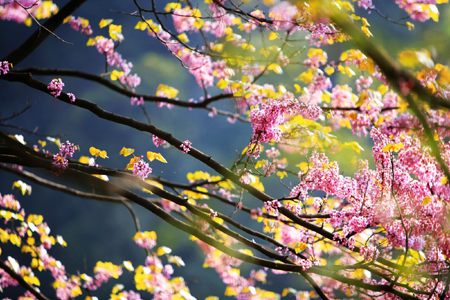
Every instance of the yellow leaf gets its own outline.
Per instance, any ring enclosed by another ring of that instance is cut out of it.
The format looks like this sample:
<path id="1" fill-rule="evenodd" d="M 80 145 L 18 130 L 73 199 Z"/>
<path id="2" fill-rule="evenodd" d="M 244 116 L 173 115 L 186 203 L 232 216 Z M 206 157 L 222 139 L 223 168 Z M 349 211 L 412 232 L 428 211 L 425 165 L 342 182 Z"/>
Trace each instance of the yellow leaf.
<path id="1" fill-rule="evenodd" d="M 409 32 L 410 31 L 414 29 L 414 24 L 410 22 L 406 22 L 406 24 L 408 28 Z"/>
<path id="2" fill-rule="evenodd" d="M 181 9 L 181 5 L 180 3 L 176 3 L 173 2 L 166 4 L 165 9 L 166 12 L 168 12 L 172 10 Z"/>
<path id="3" fill-rule="evenodd" d="M 263 160 L 261 160 L 257 162 L 255 166 L 255 169 L 259 168 L 265 165 L 265 161 Z"/>
<path id="4" fill-rule="evenodd" d="M 278 36 L 279 35 L 275 32 L 271 32 L 269 35 L 269 40 L 275 40 Z"/>
<path id="5" fill-rule="evenodd" d="M 94 46 L 95 44 L 95 40 L 93 38 L 89 38 L 86 44 L 86 46 Z"/>
<path id="6" fill-rule="evenodd" d="M 217 52 L 222 52 L 224 47 L 223 44 L 219 43 L 217 44 L 216 44 L 212 47 L 212 51 Z"/>
<path id="7" fill-rule="evenodd" d="M 167 97 L 168 98 L 175 98 L 178 94 L 179 91 L 178 90 L 174 88 L 164 84 L 160 84 L 157 89 L 157 96 L 160 96 L 161 93 Z"/>
<path id="8" fill-rule="evenodd" d="M 99 24 L 99 27 L 102 28 L 106 27 L 107 26 L 112 23 L 113 19 L 102 19 Z"/>
<path id="9" fill-rule="evenodd" d="M 285 171 L 277 171 L 276 174 L 280 179 L 284 179 L 282 178 L 287 177 L 287 172 Z"/>
<path id="10" fill-rule="evenodd" d="M 151 161 L 155 160 L 155 159 L 164 163 L 168 163 L 167 162 L 163 156 L 159 153 L 155 153 L 155 152 L 148 151 L 147 154 L 147 158 Z"/>
<path id="11" fill-rule="evenodd" d="M 398 152 L 399 150 L 404 148 L 404 144 L 402 143 L 398 143 L 394 144 L 389 144 L 382 148 L 382 151 L 387 152 Z"/>
<path id="12" fill-rule="evenodd" d="M 109 179 L 107 175 L 95 174 L 93 174 L 91 175 L 105 181 L 109 181 Z"/>
<path id="13" fill-rule="evenodd" d="M 127 148 L 123 147 L 120 152 L 119 155 L 124 155 L 122 156 L 126 157 L 134 153 L 135 150 L 131 148 Z"/>
<path id="14" fill-rule="evenodd" d="M 277 64 L 273 63 L 269 65 L 267 69 L 270 70 L 274 71 L 277 74 L 282 74 L 283 72 L 281 66 Z"/>
<path id="15" fill-rule="evenodd" d="M 367 26 L 362 26 L 361 29 L 366 35 L 368 37 L 369 37 L 373 36 L 371 32 L 370 31 Z"/>
<path id="16" fill-rule="evenodd" d="M 107 152 L 103 150 L 102 152 L 101 150 L 94 148 L 96 147 L 90 147 L 89 152 L 90 150 L 90 154 L 96 157 L 107 158 L 108 158 L 107 153 Z"/>
<path id="17" fill-rule="evenodd" d="M 439 12 L 436 6 L 437 5 L 431 4 L 421 4 L 423 11 L 428 12 L 428 14 L 432 20 L 433 19 L 436 22 L 440 21 L 439 20 Z"/>
<path id="18" fill-rule="evenodd" d="M 29 27 L 32 25 L 32 19 L 29 17 L 24 20 L 24 24 Z"/>
<path id="19" fill-rule="evenodd" d="M 440 183 L 443 185 L 445 185 L 448 181 L 447 177 L 445 176 L 444 176 L 440 179 Z"/>
<path id="20" fill-rule="evenodd" d="M 226 296 L 233 296 L 238 295 L 238 293 L 233 287 L 229 286 L 227 286 L 227 287 L 224 294 Z"/>
<path id="21" fill-rule="evenodd" d="M 160 256 L 162 255 L 171 253 L 172 251 L 169 247 L 163 246 L 162 246 L 158 248 L 157 251 L 157 255 Z"/>
<path id="22" fill-rule="evenodd" d="M 122 30 L 122 25 L 117 25 L 111 24 L 109 27 L 109 34 L 111 38 L 111 39 L 116 40 L 121 40 L 123 39 Z"/>
<path id="23" fill-rule="evenodd" d="M 217 84 L 217 85 L 220 89 L 224 89 L 226 87 L 230 84 L 229 82 L 223 79 L 220 79 L 218 83 Z"/>
<path id="24" fill-rule="evenodd" d="M 31 195 L 32 187 L 29 185 L 25 183 L 20 180 L 14 182 L 12 188 L 16 187 L 20 189 L 22 193 L 22 195 L 25 195 L 27 192 L 30 196 Z"/>
<path id="25" fill-rule="evenodd" d="M 301 252 L 307 248 L 307 244 L 305 243 L 299 243 L 296 245 L 295 252 L 297 253 Z"/>
<path id="26" fill-rule="evenodd" d="M 27 223 L 31 222 L 36 225 L 38 226 L 39 225 L 43 222 L 43 216 L 41 215 L 30 214 L 27 218 Z"/>
<path id="27" fill-rule="evenodd" d="M 178 37 L 182 42 L 187 43 L 189 42 L 189 39 L 187 35 L 185 34 L 187 33 L 183 33 L 179 35 L 178 36 Z"/>
<path id="28" fill-rule="evenodd" d="M 386 85 L 383 84 L 381 85 L 377 88 L 378 93 L 379 91 L 381 95 L 385 94 L 389 89 L 390 88 Z"/>
<path id="29" fill-rule="evenodd" d="M 328 66 L 324 69 L 325 73 L 329 76 L 332 75 L 335 71 L 335 69 L 333 67 L 329 66 Z"/>
<path id="30" fill-rule="evenodd" d="M 133 170 L 134 168 L 134 164 L 138 162 L 140 159 L 140 157 L 135 157 L 131 158 L 129 163 L 127 165 L 125 169 L 128 170 Z"/>
<path id="31" fill-rule="evenodd" d="M 110 79 L 114 81 L 125 75 L 125 72 L 123 71 L 114 70 L 111 72 Z"/>
<path id="32" fill-rule="evenodd" d="M 89 162 L 90 158 L 87 156 L 82 156 L 79 158 L 79 162 L 83 164 L 89 164 Z"/>
<path id="33" fill-rule="evenodd" d="M 316 73 L 317 73 L 317 69 L 314 69 L 312 68 L 307 71 L 303 72 L 295 79 L 293 80 L 298 81 L 300 80 L 307 84 L 311 83 L 313 82 L 313 78 Z"/>
<path id="34" fill-rule="evenodd" d="M 132 261 L 124 261 L 123 264 L 126 269 L 131 272 L 134 271 L 134 268 L 131 262 Z"/>
<path id="35" fill-rule="evenodd" d="M 300 168 L 302 172 L 304 172 L 308 171 L 309 165 L 307 162 L 300 162 L 302 163 L 295 165 Z"/>
<path id="36" fill-rule="evenodd" d="M 343 145 L 346 147 L 348 147 L 354 150 L 355 152 L 360 153 L 363 148 L 355 141 L 351 142 L 347 142 Z"/>
<path id="37" fill-rule="evenodd" d="M 138 22 L 134 28 L 135 29 L 142 30 L 142 31 L 147 29 L 149 23 L 151 25 L 153 22 L 153 20 L 147 20 L 146 22 L 140 21 Z"/>
<path id="38" fill-rule="evenodd" d="M 240 249 L 239 252 L 240 252 L 247 255 L 252 256 L 253 256 L 253 254 L 251 250 L 247 249 Z M 238 268 L 237 270 L 239 270 Z"/>
<path id="39" fill-rule="evenodd" d="M 209 296 L 204 299 L 206 300 L 220 300 L 219 297 L 213 296 Z"/>
<path id="40" fill-rule="evenodd" d="M 431 202 L 432 198 L 430 196 L 426 196 L 423 200 L 422 202 L 422 206 L 425 206 Z"/>

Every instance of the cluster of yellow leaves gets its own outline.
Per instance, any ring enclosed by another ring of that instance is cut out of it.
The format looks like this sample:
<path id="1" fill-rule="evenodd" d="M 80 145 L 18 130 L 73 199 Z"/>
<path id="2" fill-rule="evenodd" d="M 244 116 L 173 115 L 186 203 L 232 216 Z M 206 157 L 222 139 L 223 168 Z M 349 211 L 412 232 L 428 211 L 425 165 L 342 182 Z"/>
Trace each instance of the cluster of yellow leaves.
<path id="1" fill-rule="evenodd" d="M 400 53 L 399 58 L 399 62 L 403 65 L 407 67 L 414 68 L 418 66 L 423 66 L 427 68 L 432 68 L 434 65 L 433 59 L 432 61 L 430 51 L 426 50 L 415 51 L 411 50 L 405 50 Z"/>
<path id="2" fill-rule="evenodd" d="M 184 190 L 180 195 L 186 197 L 190 199 L 204 200 L 209 199 L 209 196 L 205 194 L 192 191 L 188 190 Z M 197 190 L 201 192 L 207 192 L 207 190 L 205 188 L 197 187 Z"/>
<path id="3" fill-rule="evenodd" d="M 166 163 L 167 163 L 166 159 L 159 153 L 155 153 L 155 152 L 148 151 L 147 153 L 147 157 L 151 162 L 155 160 L 155 159 L 161 162 Z"/>
<path id="4" fill-rule="evenodd" d="M 301 300 L 308 300 L 318 298 L 318 295 L 313 290 L 309 291 L 298 291 L 292 288 L 284 288 L 282 292 L 282 297 L 284 297 L 288 295 L 289 294 L 295 295 L 296 299 Z"/>
<path id="5" fill-rule="evenodd" d="M 150 32 L 152 32 L 159 33 L 161 30 L 161 25 L 154 23 L 153 20 L 150 19 L 145 21 L 138 21 L 138 22 L 135 27 L 135 29 L 140 30 L 142 31 L 147 30 Z"/>
<path id="6" fill-rule="evenodd" d="M 106 151 L 102 150 L 100 150 L 94 147 L 91 147 L 90 146 L 89 151 L 92 156 L 104 158 L 108 158 L 107 153 Z"/>
<path id="7" fill-rule="evenodd" d="M 20 180 L 14 182 L 12 188 L 14 189 L 15 187 L 19 189 L 22 193 L 22 195 L 26 195 L 24 194 L 28 193 L 28 195 L 31 195 L 32 189 L 33 188 L 29 185 L 25 183 Z"/>
<path id="8" fill-rule="evenodd" d="M 286 137 L 283 142 L 294 147 L 303 148 L 315 148 L 323 151 L 327 148 L 337 149 L 340 151 L 345 148 L 349 148 L 359 153 L 363 149 L 357 142 L 341 143 L 335 136 L 331 134 L 331 128 L 327 126 L 324 126 L 312 120 L 306 119 L 301 116 L 296 116 L 288 122 L 278 127 L 283 131 L 283 133 Z M 348 124 L 349 128 L 350 124 Z"/>
<path id="9" fill-rule="evenodd" d="M 81 27 L 88 27 L 89 25 L 89 20 L 79 17 L 76 19 L 79 20 L 81 23 Z M 66 17 L 63 21 L 64 24 L 68 22 L 72 19 L 73 16 L 70 15 Z"/>
<path id="10" fill-rule="evenodd" d="M 35 16 L 37 20 L 44 19 L 51 17 L 52 14 L 56 14 L 60 11 L 57 5 L 53 3 L 54 2 L 50 0 L 48 1 L 42 1 L 41 5 L 37 6 L 37 7 L 34 13 Z M 31 17 L 29 17 L 24 20 L 24 24 L 27 26 L 31 26 L 33 22 L 32 21 Z"/>
<path id="11" fill-rule="evenodd" d="M 271 291 L 264 290 L 257 287 L 251 287 L 253 286 L 245 287 L 242 289 L 238 287 L 227 286 L 227 287 L 224 294 L 226 296 L 230 296 L 230 297 L 238 295 L 240 293 L 249 293 L 257 299 L 269 299 L 278 300 L 280 299 L 280 295 Z"/>
<path id="12" fill-rule="evenodd" d="M 391 144 L 392 143 L 388 144 L 384 147 L 382 149 L 383 152 L 397 152 L 404 148 L 404 144 L 402 143 L 397 143 Z"/>
<path id="13" fill-rule="evenodd" d="M 361 71 L 367 70 L 372 75 L 375 71 L 375 64 L 372 59 L 364 55 L 360 50 L 355 49 L 351 49 L 346 51 L 345 51 L 341 54 L 340 59 L 341 62 L 349 61 L 351 62 L 355 61 L 359 61 L 360 62 L 359 69 Z"/>
<path id="14" fill-rule="evenodd" d="M 167 85 L 163 84 L 159 84 L 159 85 L 157 88 L 157 94 L 158 96 L 161 92 L 166 97 L 172 99 L 177 97 L 179 91 L 176 89 Z"/>
<path id="15" fill-rule="evenodd" d="M 110 262 L 103 262 L 99 261 L 96 264 L 95 268 L 94 266 L 94 272 L 97 273 L 101 271 L 103 273 L 105 273 L 109 275 L 113 278 L 118 279 L 120 275 L 120 266 L 114 264 Z"/>

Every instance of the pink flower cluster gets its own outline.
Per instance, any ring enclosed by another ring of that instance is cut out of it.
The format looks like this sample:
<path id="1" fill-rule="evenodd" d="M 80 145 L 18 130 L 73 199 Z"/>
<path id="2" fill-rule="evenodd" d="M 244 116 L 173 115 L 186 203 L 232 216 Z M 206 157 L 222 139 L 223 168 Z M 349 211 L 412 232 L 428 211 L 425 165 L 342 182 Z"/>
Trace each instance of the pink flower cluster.
<path id="1" fill-rule="evenodd" d="M 280 140 L 282 131 L 277 126 L 285 122 L 285 115 L 290 115 L 299 110 L 299 103 L 294 99 L 292 94 L 286 93 L 278 100 L 269 99 L 258 106 L 254 107 L 250 115 L 250 119 L 252 123 L 253 133 L 252 139 L 249 145 L 249 150 L 247 151 L 247 155 L 253 155 L 256 159 L 259 155 L 260 149 L 256 147 L 259 146 L 261 142 L 266 143 L 272 140 L 276 142 Z"/>
<path id="2" fill-rule="evenodd" d="M 133 173 L 134 175 L 143 180 L 152 172 L 152 168 L 148 166 L 150 165 L 143 160 L 143 156 L 141 156 L 139 161 L 135 163 L 134 162 Z"/>
<path id="3" fill-rule="evenodd" d="M 158 147 L 162 145 L 167 143 L 166 141 L 160 138 L 155 135 L 153 135 L 152 138 L 152 140 L 155 146 Z"/>
<path id="4" fill-rule="evenodd" d="M 51 13 L 57 13 L 58 8 L 54 3 L 50 7 L 44 8 L 43 5 L 45 1 L 27 0 L 22 0 L 17 1 L 9 0 L 0 0 L 0 19 L 10 21 L 14 21 L 18 23 L 22 23 L 29 18 L 29 13 L 38 19 L 42 19 L 43 17 L 47 17 L 51 15 Z M 25 10 L 22 6 L 23 6 L 29 9 Z M 45 14 L 41 13 L 44 11 L 48 12 Z"/>
<path id="5" fill-rule="evenodd" d="M 135 239 L 136 246 L 137 245 L 140 247 L 147 249 L 151 249 L 157 245 L 155 244 L 157 244 L 155 239 L 148 237 L 144 236 L 146 235 L 142 235 Z"/>
<path id="6" fill-rule="evenodd" d="M 10 70 L 10 63 L 9 65 L 8 61 L 2 61 L 4 62 L 0 62 L 0 75 L 6 75 Z"/>
<path id="7" fill-rule="evenodd" d="M 117 272 L 117 274 L 112 274 L 111 270 L 102 266 L 98 262 L 96 266 L 94 269 L 95 273 L 94 278 L 91 277 L 84 274 L 83 278 L 85 281 L 83 284 L 83 288 L 93 291 L 97 290 L 102 284 L 108 282 L 111 277 L 116 276 L 114 277 L 121 276 L 123 272 L 121 267 L 118 267 Z"/>
<path id="8" fill-rule="evenodd" d="M 188 153 L 190 150 L 192 144 L 189 140 L 185 140 L 180 146 L 181 150 L 182 148 L 182 153 Z"/>
<path id="9" fill-rule="evenodd" d="M 273 26 L 275 30 L 289 30 L 295 27 L 297 21 L 298 15 L 298 8 L 287 1 L 280 1 L 278 4 L 271 8 L 269 16 L 271 17 L 273 21 Z"/>
<path id="10" fill-rule="evenodd" d="M 12 209 L 16 211 L 19 211 L 21 207 L 19 201 L 15 200 L 13 195 L 8 194 L 3 196 L 0 193 L 0 206 L 3 206 L 1 207 Z"/>
<path id="11" fill-rule="evenodd" d="M 136 104 L 137 106 L 144 105 L 144 99 L 143 97 L 137 98 L 139 97 L 131 97 L 131 105 L 132 105 Z"/>
<path id="12" fill-rule="evenodd" d="M 59 97 L 61 93 L 64 86 L 64 84 L 61 79 L 62 78 L 57 78 L 59 79 L 54 79 L 48 84 L 47 89 L 50 90 L 50 94 L 51 94 L 55 97 Z"/>
<path id="13" fill-rule="evenodd" d="M 268 212 L 272 214 L 273 215 L 278 215 L 278 208 L 282 206 L 280 202 L 276 199 L 269 201 L 264 202 L 264 206 L 263 206 L 266 210 Z"/>
<path id="14" fill-rule="evenodd" d="M 61 145 L 59 153 L 54 155 L 53 157 L 52 166 L 52 173 L 57 176 L 62 174 L 67 167 L 68 165 L 68 161 L 67 156 L 72 157 L 75 151 L 78 150 L 78 146 L 76 146 L 68 141 L 66 142 Z"/>
<path id="15" fill-rule="evenodd" d="M 365 261 L 373 261 L 377 259 L 380 253 L 378 249 L 374 246 L 367 246 L 365 245 L 360 248 L 360 255 L 363 256 Z"/>
<path id="16" fill-rule="evenodd" d="M 76 99 L 75 95 L 72 93 L 67 93 L 67 95 L 69 98 L 72 104 L 73 103 L 74 103 Z"/>
<path id="17" fill-rule="evenodd" d="M 119 79 L 120 83 L 127 86 L 133 90 L 141 83 L 141 78 L 136 74 L 130 74 L 133 64 L 129 62 L 122 58 L 122 55 L 115 51 L 115 45 L 113 40 L 108 38 L 100 38 L 95 41 L 95 45 L 99 53 L 105 54 L 107 62 L 109 66 L 114 66 L 120 69 L 123 73 Z"/>
<path id="18" fill-rule="evenodd" d="M 69 24 L 73 30 L 74 29 L 76 31 L 80 31 L 81 28 L 81 33 L 83 33 L 89 36 L 90 35 L 92 35 L 93 31 L 87 21 L 87 20 L 80 17 L 75 18 L 74 16 L 70 16 Z"/>

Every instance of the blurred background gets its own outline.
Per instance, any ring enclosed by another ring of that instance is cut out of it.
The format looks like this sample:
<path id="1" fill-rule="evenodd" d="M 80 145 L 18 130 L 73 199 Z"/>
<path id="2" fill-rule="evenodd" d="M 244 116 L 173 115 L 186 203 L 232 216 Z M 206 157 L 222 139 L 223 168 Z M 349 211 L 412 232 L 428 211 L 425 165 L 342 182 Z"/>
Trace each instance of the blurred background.
<path id="1" fill-rule="evenodd" d="M 14 181 L 22 178 L 0 170 L 0 194 L 16 194 L 27 214 L 41 214 L 52 230 L 52 235 L 62 235 L 69 245 L 65 248 L 54 246 L 50 254 L 63 263 L 69 274 L 87 273 L 92 275 L 96 261 L 110 261 L 118 265 L 129 259 L 135 266 L 144 264 L 145 254 L 132 240 L 135 232 L 132 218 L 124 206 L 73 197 L 33 184 L 32 196 L 23 196 L 11 187 Z M 160 152 L 167 159 L 168 165 L 155 161 L 151 165 L 154 174 L 169 180 L 187 183 L 186 174 L 198 170 L 214 173 L 192 158 L 173 148 L 156 148 L 147 134 L 100 119 L 87 111 L 61 102 L 48 95 L 38 92 L 19 83 L 0 82 L 0 117 L 6 117 L 23 109 L 29 101 L 36 104 L 25 113 L 7 123 L 49 136 L 62 135 L 61 142 L 68 140 L 80 146 L 74 157 L 89 156 L 89 146 L 108 151 L 109 159 L 97 159 L 98 164 L 109 167 L 124 169 L 129 159 L 118 155 L 122 147 L 135 148 L 135 155 L 144 155 L 148 151 Z M 98 25 L 101 19 L 114 19 L 113 23 L 123 26 L 124 41 L 116 50 L 128 61 L 133 63 L 132 73 L 137 73 L 143 81 L 135 92 L 154 95 L 159 84 L 167 84 L 179 90 L 178 96 L 181 100 L 198 99 L 204 95 L 194 78 L 159 42 L 142 31 L 134 30 L 138 18 L 124 14 L 136 11 L 133 2 L 120 0 L 102 1 L 91 0 L 83 4 L 74 14 L 89 20 L 95 35 L 108 35 L 107 28 L 100 29 Z M 231 125 L 224 116 L 209 117 L 206 110 L 189 110 L 185 108 L 158 108 L 156 104 L 146 102 L 145 106 L 153 124 L 183 140 L 190 140 L 195 147 L 229 167 L 249 141 L 252 131 L 250 124 L 239 122 Z M 193 296 L 199 299 L 214 295 L 224 299 L 225 286 L 212 268 L 203 268 L 204 255 L 188 235 L 173 228 L 150 213 L 135 206 L 143 231 L 156 231 L 158 245 L 173 248 L 173 254 L 183 257 L 186 267 L 175 267 L 174 276 L 184 276 Z M 384 20 L 374 12 L 368 15 L 360 10 L 357 14 L 368 18 L 374 38 L 395 58 L 404 48 L 427 49 L 442 63 L 449 63 L 446 50 L 450 48 L 450 11 L 448 6 L 438 6 L 441 12 L 440 23 L 429 21 L 423 24 L 414 21 L 416 28 L 412 31 Z M 97 74 L 105 71 L 105 59 L 94 47 L 86 47 L 87 37 L 64 24 L 54 32 L 74 45 L 68 45 L 50 36 L 36 51 L 14 68 L 33 67 L 71 69 Z M 107 110 L 145 122 L 146 118 L 139 107 L 130 105 L 130 99 L 95 83 L 76 78 L 62 77 L 65 92 L 72 92 L 78 97 L 94 102 Z M 30 27 L 12 22 L 0 21 L 0 57 L 4 57 L 17 47 L 37 29 L 35 23 Z M 353 161 L 360 157 L 371 160 L 370 141 L 365 138 L 352 137 L 350 131 L 341 131 L 339 137 L 357 139 L 365 150 L 359 155 L 345 150 L 330 157 L 339 161 L 344 174 L 353 175 Z M 310 288 L 299 275 L 275 275 L 269 272 L 267 285 L 263 288 L 280 293 L 284 287 L 292 287 L 298 290 Z M 285 68 L 283 75 L 263 77 L 259 83 L 278 84 L 282 82 L 291 87 L 296 77 L 303 71 L 298 65 Z M 113 285 L 120 282 L 125 285 L 125 290 L 134 289 L 133 277 L 125 270 L 120 280 L 112 280 L 94 294 L 101 299 L 108 298 Z M 392 1 L 373 1 L 374 5 L 395 21 L 407 15 Z M 263 180 L 267 194 L 278 198 L 290 194 L 276 179 Z M 353 46 L 349 43 L 324 47 L 331 61 L 337 59 L 342 51 Z M 49 274 L 37 274 L 41 279 L 41 291 L 53 299 L 54 295 Z M 39 137 L 6 127 L 0 127 L 6 134 L 22 134 L 29 145 L 37 144 Z M 45 178 L 50 178 L 73 187 L 79 186 L 63 176 L 55 178 L 48 172 L 29 170 Z M 249 215 L 238 213 L 233 217 L 255 229 L 262 230 L 262 224 L 248 223 Z M 21 259 L 16 248 L 3 246 L 2 260 L 10 255 Z M 20 287 L 4 290 L 3 296 L 14 298 L 25 291 Z M 292 168 L 305 158 L 297 154 L 285 154 Z M 229 215 L 234 208 L 221 206 L 209 199 L 208 205 Z M 230 100 L 223 100 L 215 106 L 234 112 L 234 103 Z M 243 200 L 245 205 L 254 208 L 263 206 L 246 194 Z M 253 266 L 242 264 L 241 275 L 247 278 Z M 55 76 L 35 76 L 47 84 Z M 54 153 L 59 151 L 55 143 L 45 148 Z M 219 89 L 211 88 L 207 90 L 212 96 L 221 93 Z M 190 45 L 203 44 L 192 35 Z M 341 83 L 348 79 L 333 76 L 333 81 Z M 161 12 L 168 1 L 158 1 Z M 292 178 L 284 181 L 287 185 L 297 184 Z M 54 1 L 60 8 L 69 1 Z M 143 299 L 151 298 L 149 294 L 141 292 Z M 171 17 L 167 17 L 166 24 L 171 24 Z M 259 9 L 268 10 L 260 4 Z"/>

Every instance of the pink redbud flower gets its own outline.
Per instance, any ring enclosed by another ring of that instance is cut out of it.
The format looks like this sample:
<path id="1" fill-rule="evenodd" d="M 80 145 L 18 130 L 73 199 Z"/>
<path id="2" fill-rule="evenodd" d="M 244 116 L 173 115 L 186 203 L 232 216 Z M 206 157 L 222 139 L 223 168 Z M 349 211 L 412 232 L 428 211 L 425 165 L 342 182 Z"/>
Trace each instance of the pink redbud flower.
<path id="1" fill-rule="evenodd" d="M 2 61 L 4 62 L 0 62 L 0 75 L 5 75 L 9 72 L 10 68 L 9 70 L 10 63 L 9 65 L 8 61 Z"/>
<path id="2" fill-rule="evenodd" d="M 62 174 L 67 167 L 68 165 L 68 161 L 67 156 L 72 157 L 75 151 L 78 150 L 78 146 L 76 146 L 68 141 L 65 143 L 61 144 L 60 150 L 58 154 L 53 155 L 52 168 L 52 173 L 57 176 Z"/>
<path id="3" fill-rule="evenodd" d="M 218 214 L 217 211 L 212 210 L 214 209 L 210 209 L 209 217 L 210 216 L 213 220 L 216 216 L 217 217 Z"/>
<path id="4" fill-rule="evenodd" d="M 148 163 L 147 163 L 143 160 L 143 156 L 141 156 L 141 158 L 138 162 L 134 164 L 133 174 L 143 180 L 152 172 L 152 170 Z"/>
<path id="5" fill-rule="evenodd" d="M 144 103 L 144 98 L 142 97 L 139 98 L 135 97 L 131 97 L 131 105 L 132 105 L 136 104 L 137 106 L 145 104 Z"/>
<path id="6" fill-rule="evenodd" d="M 181 146 L 179 147 L 183 149 L 182 153 L 187 153 L 191 150 L 190 149 L 192 143 L 188 140 L 186 140 L 180 145 Z"/>
<path id="7" fill-rule="evenodd" d="M 166 141 L 160 138 L 155 135 L 153 135 L 152 138 L 152 140 L 155 146 L 158 147 L 161 145 L 166 144 Z"/>
<path id="8" fill-rule="evenodd" d="M 51 94 L 55 97 L 61 96 L 60 95 L 64 86 L 64 84 L 60 78 L 57 79 L 54 79 L 48 84 L 47 89 L 49 89 Z"/>
<path id="9" fill-rule="evenodd" d="M 74 103 L 76 99 L 75 95 L 72 93 L 67 93 L 68 96 L 72 104 L 73 103 Z"/>

